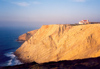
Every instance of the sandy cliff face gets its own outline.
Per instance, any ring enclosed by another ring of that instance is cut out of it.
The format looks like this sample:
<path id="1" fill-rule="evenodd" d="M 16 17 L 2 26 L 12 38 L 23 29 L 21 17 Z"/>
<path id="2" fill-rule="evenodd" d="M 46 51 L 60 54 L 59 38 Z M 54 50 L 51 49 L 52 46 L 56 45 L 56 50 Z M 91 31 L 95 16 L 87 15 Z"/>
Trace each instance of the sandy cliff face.
<path id="1" fill-rule="evenodd" d="M 18 57 L 18 58 L 24 62 L 29 63 L 27 62 L 32 62 L 34 61 L 38 63 L 42 63 L 51 61 L 68 60 L 81 59 L 85 58 L 96 57 L 100 56 L 100 24 L 89 24 L 87 25 L 72 26 L 64 25 L 43 25 L 29 40 L 24 42 L 21 47 L 18 48 L 15 53 Z"/>
<path id="2" fill-rule="evenodd" d="M 26 33 L 19 36 L 17 41 L 26 41 L 27 40 L 39 30 L 32 30 L 34 31 L 30 31 Z"/>

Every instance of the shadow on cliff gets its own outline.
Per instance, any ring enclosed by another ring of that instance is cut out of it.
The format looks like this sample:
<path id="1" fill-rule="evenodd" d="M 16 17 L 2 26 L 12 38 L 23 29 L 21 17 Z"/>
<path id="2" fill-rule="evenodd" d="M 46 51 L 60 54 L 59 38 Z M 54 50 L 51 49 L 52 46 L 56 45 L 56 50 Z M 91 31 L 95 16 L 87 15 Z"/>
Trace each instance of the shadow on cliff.
<path id="1" fill-rule="evenodd" d="M 68 60 L 67 62 L 67 60 L 56 62 L 52 62 L 40 64 L 34 63 L 36 62 L 31 63 L 18 65 L 14 66 L 10 66 L 2 67 L 0 69 L 100 69 L 100 57 L 96 57 L 98 58 L 92 58 L 84 59 L 72 60 Z"/>

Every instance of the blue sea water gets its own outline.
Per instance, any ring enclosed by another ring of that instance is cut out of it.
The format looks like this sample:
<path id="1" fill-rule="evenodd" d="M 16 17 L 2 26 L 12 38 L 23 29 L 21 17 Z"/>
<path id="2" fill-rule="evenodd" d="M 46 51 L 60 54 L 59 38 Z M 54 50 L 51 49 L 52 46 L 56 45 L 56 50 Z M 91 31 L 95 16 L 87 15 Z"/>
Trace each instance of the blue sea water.
<path id="1" fill-rule="evenodd" d="M 34 28 L 0 28 L 0 66 L 11 66 L 15 65 L 22 64 L 16 57 L 14 54 L 14 53 L 18 47 L 19 48 L 21 46 L 22 42 L 17 42 L 16 39 L 21 35 L 29 31 L 34 30 Z"/>

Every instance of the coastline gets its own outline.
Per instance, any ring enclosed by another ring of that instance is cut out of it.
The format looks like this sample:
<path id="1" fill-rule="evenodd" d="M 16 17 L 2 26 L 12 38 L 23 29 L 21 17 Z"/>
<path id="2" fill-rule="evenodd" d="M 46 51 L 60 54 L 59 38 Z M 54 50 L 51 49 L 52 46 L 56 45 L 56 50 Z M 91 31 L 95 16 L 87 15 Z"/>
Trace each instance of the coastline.
<path id="1" fill-rule="evenodd" d="M 18 58 L 17 60 L 17 56 L 13 53 L 15 52 L 7 52 L 9 53 L 5 53 L 4 55 L 9 58 L 11 58 L 7 61 L 7 65 L 5 66 L 10 66 L 23 64 Z"/>
<path id="2" fill-rule="evenodd" d="M 15 52 L 14 53 L 14 54 L 19 61 L 24 64 L 25 62 L 21 60 Z"/>

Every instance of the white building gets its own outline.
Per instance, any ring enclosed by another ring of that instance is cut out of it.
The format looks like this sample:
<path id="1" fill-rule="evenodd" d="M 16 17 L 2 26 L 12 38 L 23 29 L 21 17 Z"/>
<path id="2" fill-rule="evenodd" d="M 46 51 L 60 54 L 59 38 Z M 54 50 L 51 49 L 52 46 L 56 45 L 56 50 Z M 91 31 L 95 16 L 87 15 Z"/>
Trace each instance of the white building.
<path id="1" fill-rule="evenodd" d="M 89 24 L 89 20 L 82 20 L 78 23 L 81 24 Z"/>

